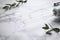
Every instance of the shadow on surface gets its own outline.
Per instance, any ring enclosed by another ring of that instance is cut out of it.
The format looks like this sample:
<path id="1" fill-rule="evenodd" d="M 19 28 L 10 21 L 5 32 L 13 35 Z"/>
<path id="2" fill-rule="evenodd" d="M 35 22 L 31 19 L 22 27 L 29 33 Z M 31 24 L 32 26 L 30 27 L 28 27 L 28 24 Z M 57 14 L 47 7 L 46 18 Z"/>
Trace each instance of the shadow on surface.
<path id="1" fill-rule="evenodd" d="M 60 17 L 56 17 L 58 18 L 54 18 L 54 19 L 50 24 L 53 26 L 51 27 L 55 27 L 60 28 Z"/>
<path id="2" fill-rule="evenodd" d="M 60 23 L 60 17 L 58 18 L 56 18 L 52 21 L 56 23 Z"/>

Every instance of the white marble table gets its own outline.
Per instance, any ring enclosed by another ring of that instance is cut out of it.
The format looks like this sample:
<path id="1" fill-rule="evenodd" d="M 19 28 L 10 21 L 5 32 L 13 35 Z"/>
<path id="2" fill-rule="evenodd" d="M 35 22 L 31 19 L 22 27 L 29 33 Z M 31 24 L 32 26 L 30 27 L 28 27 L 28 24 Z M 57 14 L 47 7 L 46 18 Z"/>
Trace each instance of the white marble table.
<path id="1" fill-rule="evenodd" d="M 0 13 L 2 15 L 0 16 L 0 35 L 1 35 L 0 40 L 57 40 L 56 38 L 58 38 L 58 40 L 60 40 L 59 38 L 59 35 L 55 33 L 53 33 L 53 35 L 52 36 L 49 36 L 45 34 L 46 31 L 41 28 L 44 26 L 45 23 L 50 24 L 54 27 L 56 27 L 56 26 L 59 27 L 59 23 L 57 23 L 53 21 L 56 17 L 54 16 L 52 11 L 53 10 L 53 3 L 56 2 L 55 0 L 28 0 L 28 2 L 20 6 L 20 7 L 11 10 L 8 10 L 8 11 L 4 12 L 4 10 L 2 10 L 1 8 Z M 4 3 L 9 3 L 9 2 L 7 2 L 7 0 L 5 1 L 4 0 L 1 0 L 2 2 L 0 2 L 0 4 L 2 6 L 4 5 Z M 14 0 L 10 0 L 10 2 L 13 2 Z M 7 14 L 8 16 L 6 16 Z M 1 17 L 1 16 L 3 16 Z M 8 0 L 9 1 L 9 0 Z M 2 4 L 2 5 L 1 4 Z M 2 14 L 1 13 L 2 13 Z"/>

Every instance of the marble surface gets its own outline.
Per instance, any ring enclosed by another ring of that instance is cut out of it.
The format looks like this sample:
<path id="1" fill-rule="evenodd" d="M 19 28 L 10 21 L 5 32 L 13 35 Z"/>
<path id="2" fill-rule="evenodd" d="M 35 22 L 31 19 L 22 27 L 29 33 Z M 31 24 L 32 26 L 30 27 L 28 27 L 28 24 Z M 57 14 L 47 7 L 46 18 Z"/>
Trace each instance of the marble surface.
<path id="1" fill-rule="evenodd" d="M 60 34 L 58 34 L 57 34 L 53 32 L 53 35 L 50 36 L 45 34 L 46 31 L 41 28 L 45 25 L 44 24 L 48 23 L 46 24 L 50 24 L 54 27 L 59 27 L 60 25 L 60 23 L 53 21 L 56 20 L 57 17 L 54 16 L 52 11 L 54 7 L 53 8 L 53 3 L 58 1 L 60 0 L 55 1 L 57 0 L 28 0 L 28 2 L 24 4 L 19 6 L 19 7 L 6 11 L 6 12 L 2 9 L 0 9 L 0 40 L 60 40 L 59 36 L 60 37 L 59 35 L 60 35 Z M 5 0 L 7 1 L 1 0 L 0 3 L 1 7 L 0 5 L 1 8 L 3 6 L 7 3 L 15 2 L 15 0 Z M 10 2 L 8 2 L 8 1 L 9 1 Z"/>

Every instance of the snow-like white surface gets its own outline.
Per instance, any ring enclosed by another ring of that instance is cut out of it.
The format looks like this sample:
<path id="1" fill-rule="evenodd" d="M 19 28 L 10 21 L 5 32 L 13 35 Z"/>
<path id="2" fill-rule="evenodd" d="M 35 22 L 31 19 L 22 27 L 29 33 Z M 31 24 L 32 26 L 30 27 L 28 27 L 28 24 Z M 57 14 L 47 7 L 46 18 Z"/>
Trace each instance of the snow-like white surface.
<path id="1" fill-rule="evenodd" d="M 44 26 L 45 23 L 49 24 L 48 23 L 51 24 L 52 26 L 56 27 L 56 26 L 59 27 L 59 24 L 58 24 L 52 21 L 52 20 L 54 20 L 55 16 L 53 16 L 53 12 L 52 11 L 53 10 L 53 3 L 56 2 L 56 0 L 28 0 L 28 2 L 22 5 L 20 7 L 15 8 L 11 10 L 8 10 L 7 12 L 4 12 L 4 10 L 1 9 L 0 12 L 1 15 L 0 16 L 2 16 L 2 17 L 0 17 L 0 35 L 1 35 L 0 40 L 60 40 L 59 37 L 60 34 L 59 35 L 55 33 L 55 34 L 53 33 L 53 35 L 51 36 L 45 34 L 46 31 L 41 28 Z M 14 1 L 15 2 L 15 0 L 1 0 L 0 5 L 3 6 L 5 3 L 9 3 L 9 1 L 12 2 Z M 8 14 L 8 16 L 5 16 L 6 14 Z M 56 24 L 55 26 L 54 24 Z M 53 25 L 52 24 L 53 24 Z M 58 38 L 58 39 L 57 39 Z"/>

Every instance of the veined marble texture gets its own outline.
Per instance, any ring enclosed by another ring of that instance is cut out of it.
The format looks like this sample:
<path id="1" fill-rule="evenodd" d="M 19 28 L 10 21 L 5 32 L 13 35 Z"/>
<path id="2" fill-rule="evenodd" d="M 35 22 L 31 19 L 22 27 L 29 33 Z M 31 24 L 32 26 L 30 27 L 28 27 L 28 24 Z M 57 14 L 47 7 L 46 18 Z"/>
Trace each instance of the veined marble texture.
<path id="1" fill-rule="evenodd" d="M 60 40 L 59 38 L 60 36 L 59 37 L 60 34 L 57 34 L 53 32 L 53 35 L 51 36 L 45 34 L 46 31 L 41 28 L 43 27 L 45 23 L 50 24 L 54 27 L 59 27 L 59 23 L 54 22 L 52 21 L 56 18 L 53 14 L 53 10 L 52 12 L 53 8 L 53 3 L 57 1 L 55 0 L 28 0 L 27 3 L 24 4 L 19 6 L 19 7 L 6 11 L 6 12 L 2 9 L 0 9 L 0 40 Z M 0 7 L 4 6 L 7 2 L 8 3 L 12 2 L 12 3 L 16 1 L 14 0 L 1 0 L 0 3 L 1 6 Z M 58 0 L 58 1 L 59 1 L 60 0 Z M 56 25 L 55 26 L 55 24 L 56 24 Z"/>

